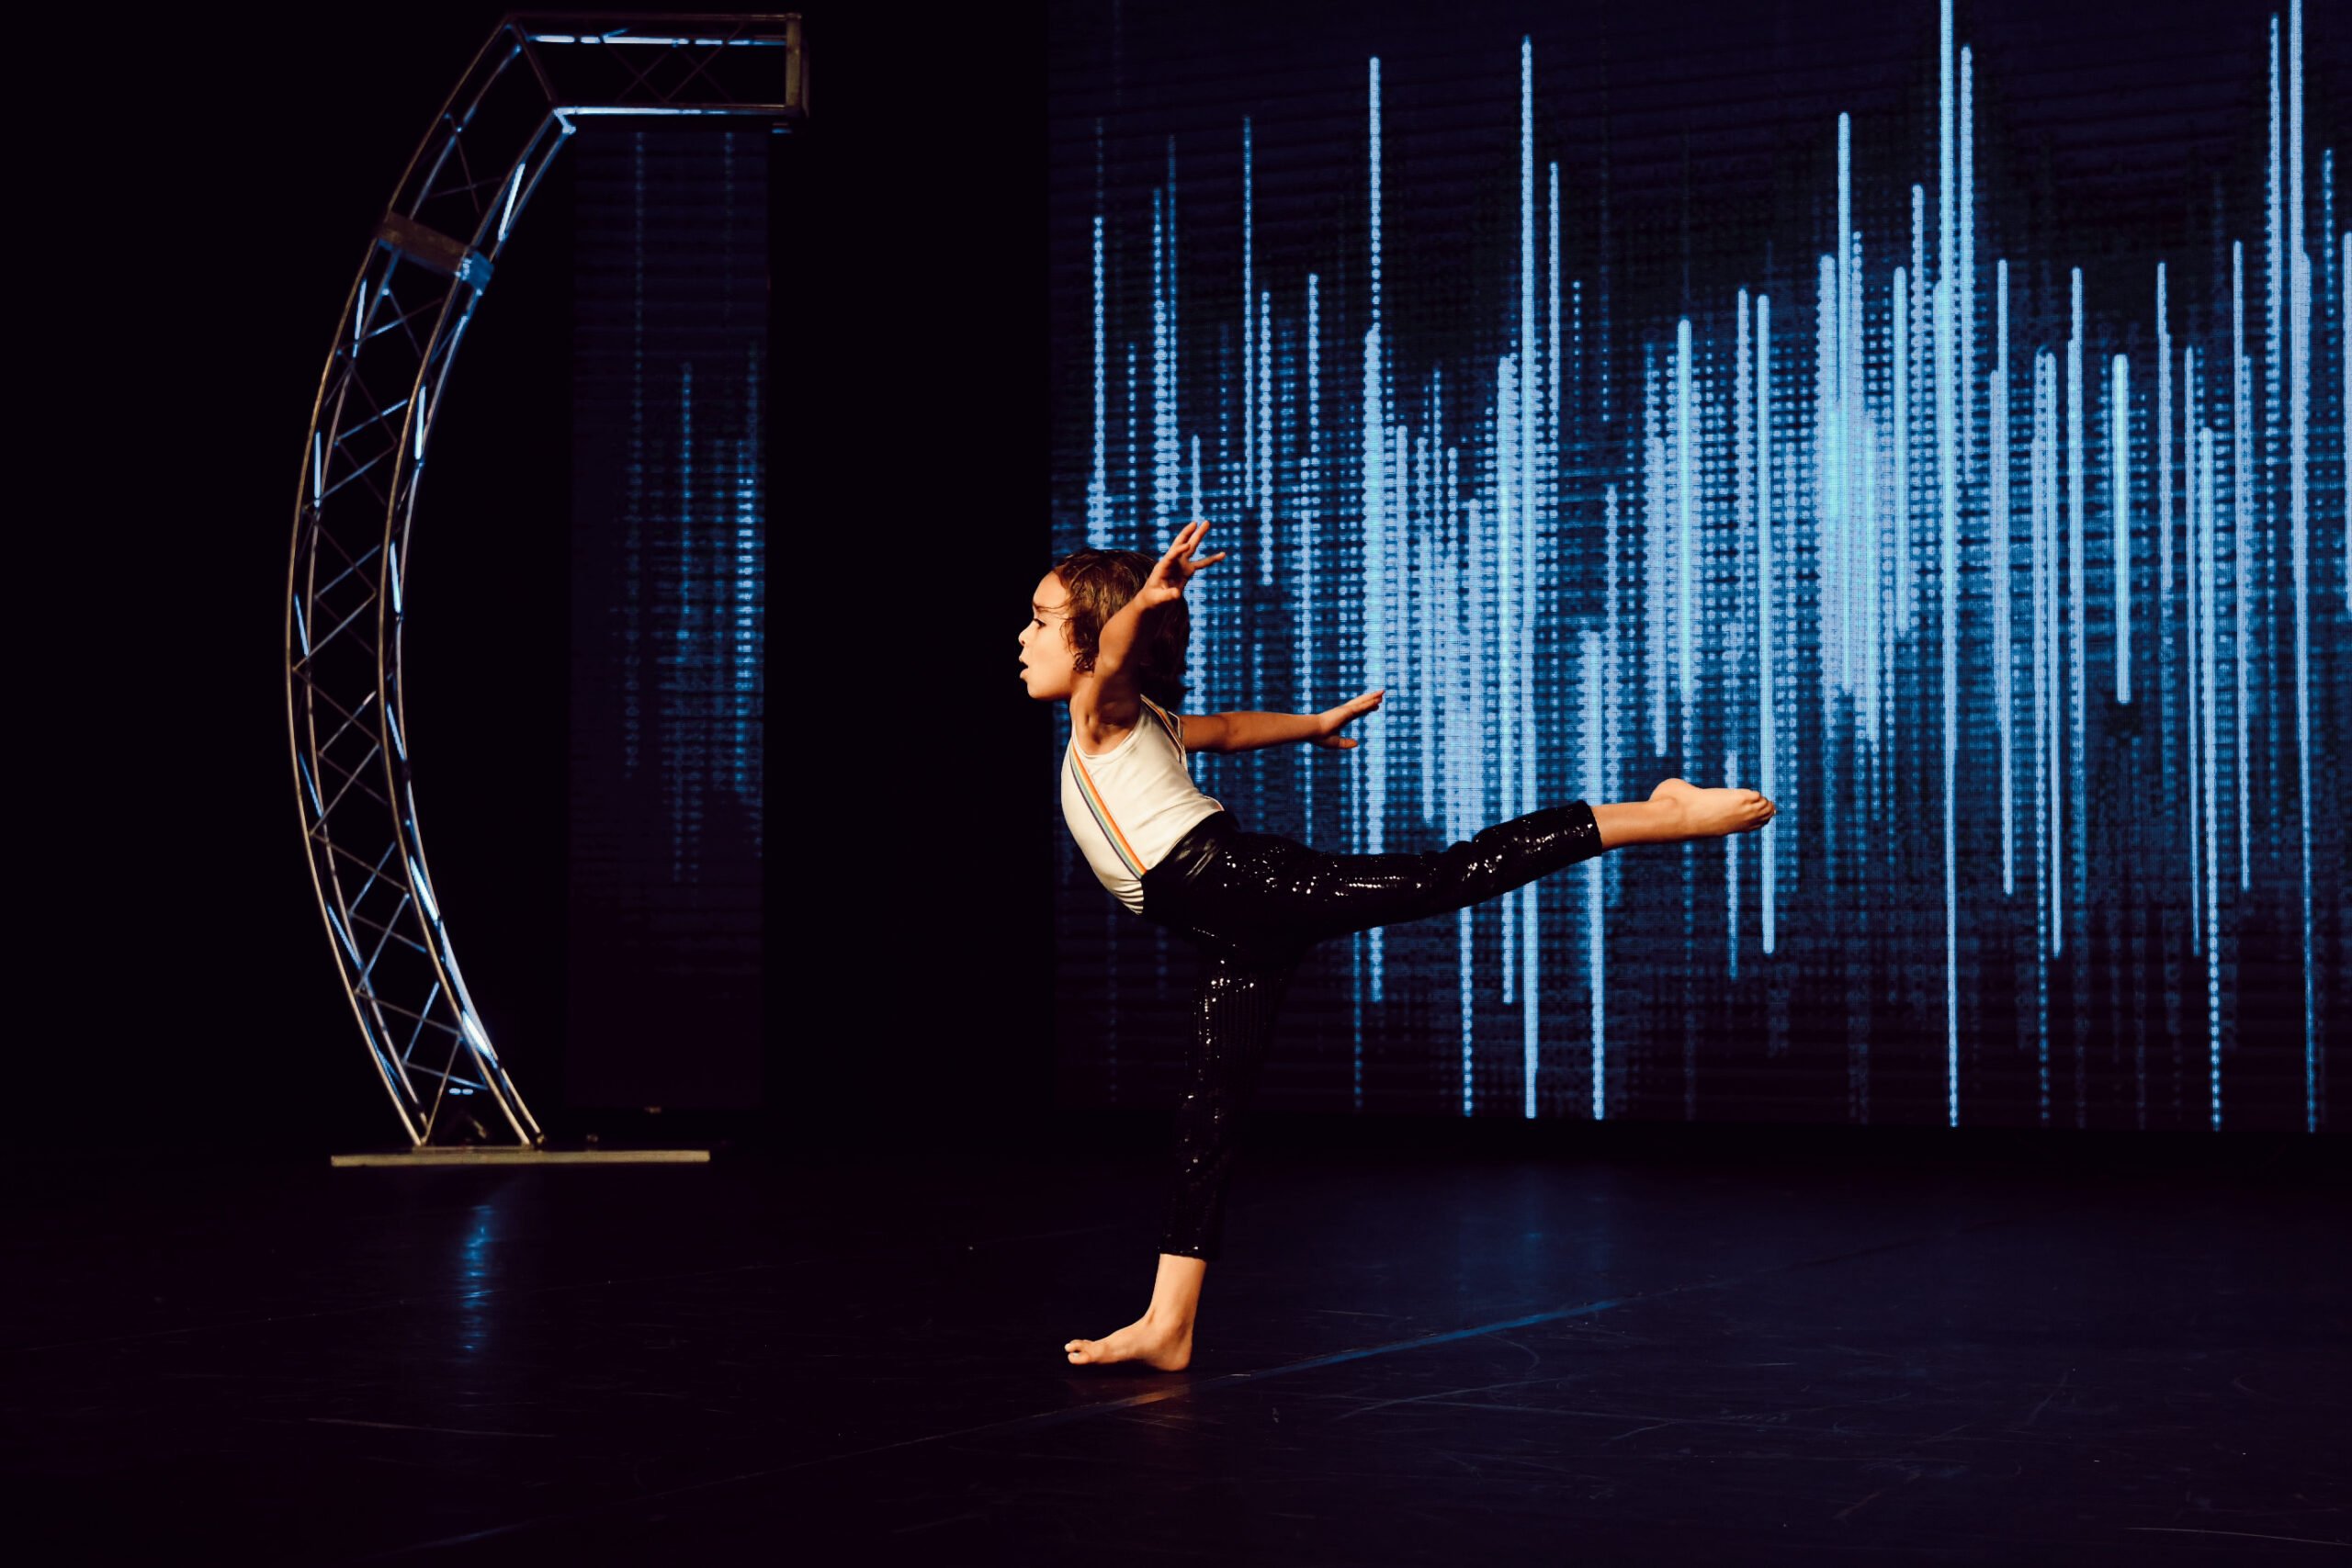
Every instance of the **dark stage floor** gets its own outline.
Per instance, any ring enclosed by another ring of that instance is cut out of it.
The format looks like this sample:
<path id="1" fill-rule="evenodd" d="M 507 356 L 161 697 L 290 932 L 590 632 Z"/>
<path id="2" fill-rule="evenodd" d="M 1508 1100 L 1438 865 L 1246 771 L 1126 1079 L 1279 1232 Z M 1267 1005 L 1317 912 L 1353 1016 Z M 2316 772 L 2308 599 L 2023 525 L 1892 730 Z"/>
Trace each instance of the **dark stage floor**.
<path id="1" fill-rule="evenodd" d="M 685 1168 L 405 1171 L 19 1160 L 12 1167 L 6 1420 L 15 1561 L 1073 1562 L 2327 1562 L 2347 1554 L 2347 1297 L 2342 1204 L 2324 1186 L 2332 1145 L 2071 1134 L 2013 1141 L 1781 1128 L 1747 1145 L 1690 1128 L 1482 1154 L 1398 1145 L 1375 1127 L 1300 1142 L 1261 1128 L 1240 1175 L 1225 1260 L 1210 1268 L 1192 1369 L 1132 1376 L 1069 1368 L 1058 1347 L 1129 1322 L 1148 1298 L 1164 1118 L 1089 1125 L 1062 1158 L 820 1166 L 758 1153 Z"/>

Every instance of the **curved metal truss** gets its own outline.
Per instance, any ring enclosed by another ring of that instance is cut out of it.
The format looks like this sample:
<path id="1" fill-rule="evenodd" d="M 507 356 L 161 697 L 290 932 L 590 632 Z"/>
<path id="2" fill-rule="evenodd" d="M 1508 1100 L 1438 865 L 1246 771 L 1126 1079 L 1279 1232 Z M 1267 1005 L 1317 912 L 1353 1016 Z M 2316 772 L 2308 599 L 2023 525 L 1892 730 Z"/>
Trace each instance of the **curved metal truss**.
<path id="1" fill-rule="evenodd" d="M 516 1142 L 537 1146 L 545 1138 L 504 1069 L 458 968 L 419 836 L 401 675 L 403 563 L 420 477 L 449 368 L 514 225 L 579 120 L 591 116 L 722 115 L 797 124 L 807 118 L 808 77 L 799 16 L 513 17 L 497 25 L 423 139 L 372 238 L 336 331 L 306 440 L 289 562 L 286 629 L 288 712 L 298 807 L 327 937 L 365 1041 L 413 1145 L 480 1136 L 492 1117 L 450 1111 L 450 1094 L 494 1100 Z"/>

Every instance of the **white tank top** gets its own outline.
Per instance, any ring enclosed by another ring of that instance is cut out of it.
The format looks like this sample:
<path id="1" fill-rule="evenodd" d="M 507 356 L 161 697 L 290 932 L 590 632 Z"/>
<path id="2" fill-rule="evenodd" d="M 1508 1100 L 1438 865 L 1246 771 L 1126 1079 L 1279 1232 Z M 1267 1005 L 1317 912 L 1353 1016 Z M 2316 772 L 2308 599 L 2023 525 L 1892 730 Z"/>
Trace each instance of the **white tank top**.
<path id="1" fill-rule="evenodd" d="M 1180 718 L 1145 698 L 1145 713 L 1123 740 L 1105 754 L 1080 753 L 1072 735 L 1062 771 L 1062 803 L 1068 827 L 1101 883 L 1130 909 L 1141 914 L 1144 901 L 1140 880 L 1199 821 L 1225 808 L 1193 784 L 1188 770 Z"/>

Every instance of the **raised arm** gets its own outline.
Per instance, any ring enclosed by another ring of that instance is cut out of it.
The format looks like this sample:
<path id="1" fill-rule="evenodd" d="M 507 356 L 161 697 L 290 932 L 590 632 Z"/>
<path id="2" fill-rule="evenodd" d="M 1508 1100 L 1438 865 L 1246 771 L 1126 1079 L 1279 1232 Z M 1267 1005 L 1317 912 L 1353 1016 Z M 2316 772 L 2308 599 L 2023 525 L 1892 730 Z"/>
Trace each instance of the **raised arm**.
<path id="1" fill-rule="evenodd" d="M 1359 744 L 1355 739 L 1338 735 L 1338 730 L 1351 720 L 1380 706 L 1385 694 L 1385 689 L 1365 693 L 1338 706 L 1313 715 L 1263 712 L 1238 712 L 1184 716 L 1184 747 L 1189 751 L 1233 752 L 1305 740 L 1331 749 L 1353 749 Z"/>
<path id="2" fill-rule="evenodd" d="M 1086 750 L 1100 750 L 1100 740 L 1107 734 L 1122 733 L 1136 722 L 1140 711 L 1134 671 L 1129 663 L 1145 616 L 1165 604 L 1181 598 L 1191 575 L 1226 558 L 1226 552 L 1193 558 L 1209 524 L 1201 519 L 1181 530 L 1139 592 L 1104 624 L 1098 637 L 1095 660 L 1072 694 L 1070 709 L 1073 720 L 1090 739 Z"/>

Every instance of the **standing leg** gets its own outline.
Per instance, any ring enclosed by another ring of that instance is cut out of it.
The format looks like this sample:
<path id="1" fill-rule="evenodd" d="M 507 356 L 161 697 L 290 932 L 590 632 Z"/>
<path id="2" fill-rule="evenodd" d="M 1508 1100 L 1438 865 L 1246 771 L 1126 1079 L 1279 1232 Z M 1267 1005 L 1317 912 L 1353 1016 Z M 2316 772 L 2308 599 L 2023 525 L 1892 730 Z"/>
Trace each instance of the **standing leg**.
<path id="1" fill-rule="evenodd" d="M 1249 955 L 1231 949 L 1204 949 L 1189 1023 L 1184 1089 L 1176 1112 L 1176 1170 L 1163 1213 L 1160 1252 L 1213 1261 L 1221 1252 L 1227 1194 L 1238 1149 L 1238 1122 L 1256 1091 L 1277 1011 L 1296 966 L 1296 954 Z"/>
<path id="2" fill-rule="evenodd" d="M 1221 943 L 1204 946 L 1188 1028 L 1184 1086 L 1174 1122 L 1175 1169 L 1163 1209 L 1159 1255 L 1152 1301 L 1144 1317 L 1102 1340 L 1072 1339 L 1064 1348 L 1073 1365 L 1140 1360 L 1164 1371 L 1188 1366 L 1199 1292 L 1206 1264 L 1221 1252 L 1227 1196 L 1238 1149 L 1238 1122 L 1256 1091 L 1279 1006 L 1298 962 L 1301 950 L 1249 951 Z"/>

